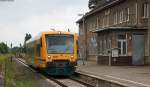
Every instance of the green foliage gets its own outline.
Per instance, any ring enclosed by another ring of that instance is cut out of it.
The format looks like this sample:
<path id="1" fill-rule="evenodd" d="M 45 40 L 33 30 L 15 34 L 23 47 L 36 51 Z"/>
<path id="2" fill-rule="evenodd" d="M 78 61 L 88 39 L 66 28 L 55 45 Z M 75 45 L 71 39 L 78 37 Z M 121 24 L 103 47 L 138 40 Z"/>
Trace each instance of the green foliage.
<path id="1" fill-rule="evenodd" d="M 15 69 L 14 65 L 15 66 L 14 62 L 10 63 L 10 61 L 7 57 L 7 61 L 6 59 L 5 63 L 6 61 L 5 68 L 6 66 L 5 71 L 6 69 L 5 74 L 5 78 L 6 82 L 5 80 L 6 83 L 5 83 L 7 87 L 15 87 L 14 84 L 13 78 L 15 77 L 15 72 L 14 74 L 15 70 Z"/>
<path id="2" fill-rule="evenodd" d="M 95 8 L 100 0 L 89 0 L 88 5 L 89 9 L 91 9 Z"/>
<path id="3" fill-rule="evenodd" d="M 32 38 L 32 35 L 28 33 L 26 33 L 26 35 L 24 39 L 24 45 L 22 49 L 23 52 L 26 53 L 26 45 L 25 45 L 28 40 Z"/>
<path id="4" fill-rule="evenodd" d="M 31 34 L 26 33 L 25 39 L 25 43 L 27 41 L 32 37 Z"/>
<path id="5" fill-rule="evenodd" d="M 6 58 L 6 56 L 2 55 L 0 55 L 0 62 L 3 62 Z"/>
<path id="6" fill-rule="evenodd" d="M 36 82 L 32 73 L 33 72 L 28 71 L 28 69 L 26 70 L 27 69 L 22 66 L 18 65 L 18 63 L 14 61 L 11 61 L 8 57 L 5 62 L 6 63 L 5 66 L 6 66 L 5 69 L 6 70 L 5 73 L 5 83 L 6 81 L 5 86 L 8 87 L 36 87 Z"/>
<path id="7" fill-rule="evenodd" d="M 2 55 L 0 55 L 0 73 L 4 71 L 4 63 L 6 59 L 6 56 Z"/>
<path id="8" fill-rule="evenodd" d="M 20 47 L 13 47 L 11 50 L 13 54 L 20 53 L 21 49 Z"/>
<path id="9" fill-rule="evenodd" d="M 0 54 L 0 62 L 3 62 L 12 56 L 12 54 L 6 54 L 4 55 Z"/>
<path id="10" fill-rule="evenodd" d="M 3 42 L 1 42 L 0 45 L 0 54 L 4 54 L 8 53 L 8 49 L 9 49 L 7 45 Z"/>
<path id="11" fill-rule="evenodd" d="M 17 86 L 19 87 L 36 87 L 35 82 L 34 80 L 30 79 L 26 80 L 24 79 L 22 80 L 21 78 L 21 80 L 17 82 Z M 27 86 L 27 85 L 28 85 L 29 86 Z"/>

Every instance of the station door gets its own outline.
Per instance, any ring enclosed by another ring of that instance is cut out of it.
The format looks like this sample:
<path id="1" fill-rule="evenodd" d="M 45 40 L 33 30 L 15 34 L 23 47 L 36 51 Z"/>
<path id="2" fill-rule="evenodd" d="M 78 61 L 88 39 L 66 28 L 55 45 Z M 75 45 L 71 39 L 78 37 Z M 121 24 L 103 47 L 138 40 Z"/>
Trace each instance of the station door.
<path id="1" fill-rule="evenodd" d="M 132 43 L 133 49 L 133 53 L 132 64 L 135 65 L 143 65 L 144 63 L 145 47 L 145 35 L 143 34 L 133 34 L 133 40 L 132 38 L 133 42 L 133 45 Z"/>

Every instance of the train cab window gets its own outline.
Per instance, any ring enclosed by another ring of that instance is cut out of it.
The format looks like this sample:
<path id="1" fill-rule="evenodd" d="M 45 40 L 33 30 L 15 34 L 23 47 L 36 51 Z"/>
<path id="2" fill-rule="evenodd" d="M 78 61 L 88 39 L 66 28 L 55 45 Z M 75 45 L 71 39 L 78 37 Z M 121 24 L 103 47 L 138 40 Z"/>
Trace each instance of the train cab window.
<path id="1" fill-rule="evenodd" d="M 37 44 L 36 47 L 36 53 L 37 51 L 36 55 L 39 56 L 40 56 L 40 47 L 41 49 L 40 44 Z"/>
<path id="2" fill-rule="evenodd" d="M 70 54 L 74 53 L 74 36 L 72 35 L 48 35 L 46 36 L 47 46 L 47 50 L 49 54 L 56 54 L 63 53 Z"/>

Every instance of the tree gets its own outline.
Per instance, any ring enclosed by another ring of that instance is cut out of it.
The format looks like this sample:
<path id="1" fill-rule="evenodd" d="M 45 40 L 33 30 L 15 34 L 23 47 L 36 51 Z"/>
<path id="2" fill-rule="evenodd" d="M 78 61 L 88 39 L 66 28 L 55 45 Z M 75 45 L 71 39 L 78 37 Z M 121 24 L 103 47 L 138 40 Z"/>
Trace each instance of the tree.
<path id="1" fill-rule="evenodd" d="M 26 52 L 26 46 L 25 46 L 27 41 L 32 38 L 31 34 L 27 33 L 26 34 L 26 35 L 24 39 L 24 45 L 22 49 L 23 52 Z"/>
<path id="2" fill-rule="evenodd" d="M 28 40 L 32 38 L 31 34 L 26 33 L 26 35 L 24 39 L 24 47 L 25 45 L 25 44 Z"/>
<path id="3" fill-rule="evenodd" d="M 8 46 L 3 42 L 1 42 L 0 45 L 0 53 L 3 54 L 9 53 L 8 52 Z"/>
<path id="4" fill-rule="evenodd" d="M 89 0 L 88 5 L 89 9 L 92 9 L 96 7 L 98 3 L 99 0 Z"/>
<path id="5" fill-rule="evenodd" d="M 29 38 L 30 40 L 32 36 L 31 35 L 31 34 L 26 33 L 25 40 L 25 42 L 29 40 Z"/>
<path id="6" fill-rule="evenodd" d="M 16 47 L 18 46 L 12 48 L 12 53 L 15 54 L 20 53 L 20 47 Z"/>
<path id="7" fill-rule="evenodd" d="M 13 45 L 12 42 L 10 46 L 11 46 L 11 50 Z"/>

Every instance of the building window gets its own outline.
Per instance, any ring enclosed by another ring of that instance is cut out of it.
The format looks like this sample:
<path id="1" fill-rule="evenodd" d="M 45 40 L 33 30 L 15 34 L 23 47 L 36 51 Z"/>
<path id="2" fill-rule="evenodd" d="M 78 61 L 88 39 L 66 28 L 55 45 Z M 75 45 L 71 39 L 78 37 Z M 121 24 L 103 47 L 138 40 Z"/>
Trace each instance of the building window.
<path id="1" fill-rule="evenodd" d="M 102 22 L 103 20 L 99 18 L 99 27 L 102 27 Z"/>
<path id="2" fill-rule="evenodd" d="M 100 28 L 99 27 L 99 18 L 97 16 L 96 23 L 96 29 Z"/>
<path id="3" fill-rule="evenodd" d="M 123 16 L 124 13 L 122 12 L 124 11 L 120 11 L 120 12 L 119 16 L 120 14 L 119 18 L 119 22 L 122 23 L 123 21 L 124 14 Z"/>
<path id="4" fill-rule="evenodd" d="M 97 22 L 94 22 L 94 26 L 93 30 L 97 28 Z"/>
<path id="5" fill-rule="evenodd" d="M 95 26 L 95 22 L 93 20 L 92 26 L 92 30 L 94 30 Z"/>
<path id="6" fill-rule="evenodd" d="M 100 50 L 99 48 L 100 55 L 102 52 L 102 39 L 101 41 L 100 39 L 99 44 Z"/>
<path id="7" fill-rule="evenodd" d="M 123 14 L 124 14 L 123 17 L 123 21 L 126 22 L 130 20 L 130 9 L 128 8 L 126 8 Z"/>
<path id="8" fill-rule="evenodd" d="M 143 6 L 142 10 L 143 8 L 143 18 L 148 18 L 149 16 L 149 4 L 148 3 L 144 3 Z"/>
<path id="9" fill-rule="evenodd" d="M 79 35 L 84 35 L 84 32 L 83 25 L 79 25 L 80 29 L 79 27 Z"/>
<path id="10" fill-rule="evenodd" d="M 118 20 L 118 16 L 117 12 L 115 12 L 114 17 L 114 24 L 117 24 Z"/>
<path id="11" fill-rule="evenodd" d="M 118 54 L 121 56 L 126 56 L 127 54 L 127 45 L 126 34 L 119 34 L 118 37 Z"/>
<path id="12" fill-rule="evenodd" d="M 109 25 L 109 20 L 110 10 L 106 10 L 108 11 L 105 11 L 106 23 L 107 28 Z"/>
<path id="13" fill-rule="evenodd" d="M 106 56 L 106 48 L 107 50 L 106 46 L 107 48 L 106 39 L 104 37 L 104 44 L 103 42 L 104 46 L 103 44 L 104 48 L 103 52 Z"/>
<path id="14" fill-rule="evenodd" d="M 104 40 L 102 40 L 102 47 L 101 50 L 102 48 L 102 53 L 104 53 Z"/>
<path id="15" fill-rule="evenodd" d="M 102 18 L 102 28 L 106 27 L 105 26 L 105 18 Z"/>
<path id="16" fill-rule="evenodd" d="M 108 51 L 110 50 L 111 46 L 111 41 L 110 36 L 99 36 L 101 37 L 99 41 L 99 53 L 106 56 L 107 54 L 108 56 Z"/>
<path id="17" fill-rule="evenodd" d="M 112 45 L 111 40 L 112 39 L 107 40 L 109 41 L 108 44 L 109 42 L 108 47 L 109 51 L 111 48 L 111 43 Z"/>
<path id="18" fill-rule="evenodd" d="M 97 47 L 97 42 L 95 37 L 92 37 L 91 39 L 91 43 L 93 47 Z"/>
<path id="19" fill-rule="evenodd" d="M 106 18 L 106 25 L 108 28 L 109 24 L 109 15 L 107 15 Z"/>
<path id="20" fill-rule="evenodd" d="M 103 36 L 99 36 L 101 37 L 99 41 L 99 52 L 101 55 L 104 54 L 104 48 L 105 50 L 104 45 L 104 39 L 103 41 L 104 37 Z"/>
<path id="21" fill-rule="evenodd" d="M 91 31 L 93 28 L 93 27 L 92 23 L 89 23 Z"/>

